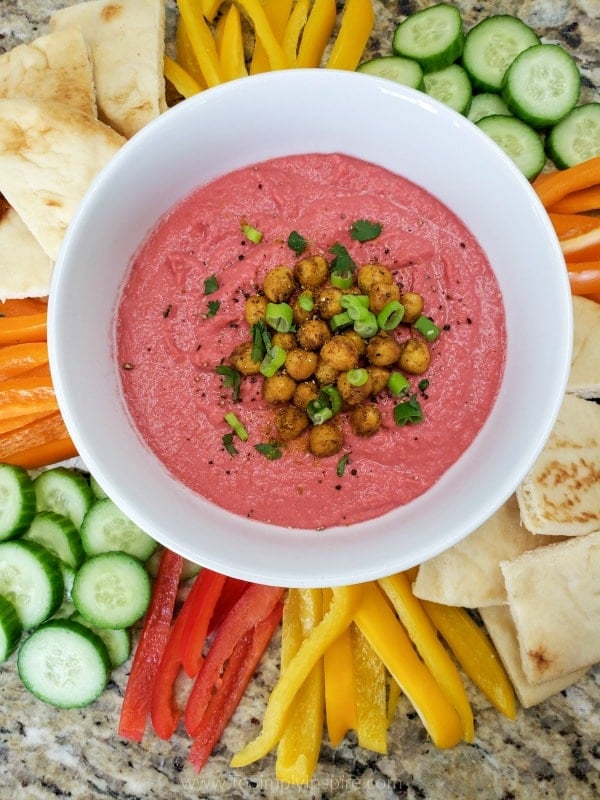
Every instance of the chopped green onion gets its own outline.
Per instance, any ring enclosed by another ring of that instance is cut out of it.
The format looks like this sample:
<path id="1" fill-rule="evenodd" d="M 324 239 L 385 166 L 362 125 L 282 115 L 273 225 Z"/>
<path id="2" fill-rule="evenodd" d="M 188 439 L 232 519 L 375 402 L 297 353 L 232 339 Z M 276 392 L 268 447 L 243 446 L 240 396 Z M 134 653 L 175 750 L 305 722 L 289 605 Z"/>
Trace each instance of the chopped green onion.
<path id="1" fill-rule="evenodd" d="M 439 335 L 441 331 L 439 327 L 428 317 L 424 315 L 420 315 L 414 323 L 414 327 L 430 342 L 435 340 Z"/>
<path id="2" fill-rule="evenodd" d="M 340 305 L 347 310 L 348 314 L 353 321 L 366 319 L 369 313 L 369 299 L 367 295 L 345 295 L 340 298 Z"/>
<path id="3" fill-rule="evenodd" d="M 282 456 L 282 452 L 278 445 L 274 444 L 264 443 L 260 443 L 255 445 L 254 444 L 255 449 L 269 460 L 274 460 L 278 459 Z"/>
<path id="4" fill-rule="evenodd" d="M 396 328 L 402 320 L 405 310 L 403 305 L 397 300 L 392 300 L 384 306 L 377 316 L 377 321 L 380 328 L 387 331 Z"/>
<path id="5" fill-rule="evenodd" d="M 330 278 L 332 285 L 338 288 L 343 289 L 347 289 L 351 287 L 353 282 L 353 277 L 351 272 L 332 272 Z"/>
<path id="6" fill-rule="evenodd" d="M 330 327 L 333 332 L 336 332 L 341 329 L 348 327 L 352 324 L 352 320 L 350 316 L 347 311 L 334 315 L 331 319 L 330 322 Z"/>
<path id="7" fill-rule="evenodd" d="M 342 477 L 345 471 L 347 465 L 349 461 L 349 455 L 350 454 L 346 453 L 339 459 L 336 468 L 336 473 L 338 477 Z"/>
<path id="8" fill-rule="evenodd" d="M 266 354 L 261 363 L 260 370 L 261 374 L 266 377 L 273 377 L 277 371 L 285 362 L 287 354 L 286 350 L 278 345 L 274 345 L 268 353 Z"/>
<path id="9" fill-rule="evenodd" d="M 252 345 L 253 344 L 251 355 L 252 361 L 256 363 L 261 362 L 266 354 L 270 352 L 272 345 L 269 333 L 263 320 L 259 320 L 251 326 Z"/>
<path id="10" fill-rule="evenodd" d="M 238 418 L 233 412 L 228 412 L 224 417 L 224 421 L 228 424 L 242 441 L 247 441 L 249 437 L 248 433 L 244 426 Z"/>
<path id="11" fill-rule="evenodd" d="M 301 309 L 308 312 L 312 311 L 314 307 L 314 301 L 312 296 L 310 293 L 304 292 L 298 298 L 298 303 Z"/>
<path id="12" fill-rule="evenodd" d="M 242 231 L 248 240 L 256 244 L 260 243 L 263 236 L 262 232 L 253 226 L 247 223 L 242 223 L 241 227 Z"/>
<path id="13" fill-rule="evenodd" d="M 241 382 L 241 373 L 233 367 L 226 365 L 222 365 L 215 368 L 216 373 L 223 376 L 223 385 L 227 388 L 232 388 L 232 398 L 233 402 L 237 402 L 239 398 Z"/>
<path id="14" fill-rule="evenodd" d="M 296 231 L 292 231 L 289 235 L 287 241 L 288 247 L 294 251 L 297 255 L 301 255 L 307 247 L 307 240 Z"/>
<path id="15" fill-rule="evenodd" d="M 387 386 L 392 395 L 398 396 L 404 393 L 411 386 L 408 380 L 401 372 L 392 372 L 387 381 Z"/>
<path id="16" fill-rule="evenodd" d="M 207 295 L 213 293 L 218 290 L 219 286 L 217 277 L 214 274 L 208 278 L 204 280 L 204 294 Z"/>
<path id="17" fill-rule="evenodd" d="M 282 333 L 286 333 L 291 330 L 293 321 L 293 311 L 290 305 L 286 303 L 268 303 L 266 307 L 266 323 L 275 330 Z"/>
<path id="18" fill-rule="evenodd" d="M 313 424 L 318 425 L 322 424 L 333 416 L 333 411 L 320 399 L 317 399 L 310 401 L 307 407 L 307 413 Z"/>
<path id="19" fill-rule="evenodd" d="M 395 406 L 393 412 L 394 419 L 397 425 L 402 426 L 409 424 L 415 424 L 421 422 L 423 418 L 423 414 L 421 406 L 414 393 L 408 400 Z"/>
<path id="20" fill-rule="evenodd" d="M 333 386 L 324 386 L 320 391 L 319 396 L 327 405 L 332 411 L 335 416 L 342 408 L 342 400 L 341 395 L 337 388 Z"/>
<path id="21" fill-rule="evenodd" d="M 364 368 L 356 368 L 348 371 L 346 374 L 347 379 L 349 384 L 354 387 L 358 387 L 362 386 L 367 382 L 368 378 L 368 371 Z"/>
<path id="22" fill-rule="evenodd" d="M 382 230 L 382 225 L 379 223 L 373 223 L 367 220 L 361 219 L 363 220 L 357 220 L 351 225 L 350 232 L 351 238 L 357 241 L 362 242 L 373 240 L 379 236 Z"/>
<path id="23" fill-rule="evenodd" d="M 376 316 L 371 312 L 369 312 L 364 318 L 356 320 L 354 323 L 354 331 L 364 338 L 369 338 L 373 336 L 378 332 L 379 328 Z"/>
<path id="24" fill-rule="evenodd" d="M 235 447 L 233 443 L 233 433 L 228 433 L 222 436 L 222 442 L 226 450 L 230 455 L 234 456 L 238 454 L 239 452 Z"/>

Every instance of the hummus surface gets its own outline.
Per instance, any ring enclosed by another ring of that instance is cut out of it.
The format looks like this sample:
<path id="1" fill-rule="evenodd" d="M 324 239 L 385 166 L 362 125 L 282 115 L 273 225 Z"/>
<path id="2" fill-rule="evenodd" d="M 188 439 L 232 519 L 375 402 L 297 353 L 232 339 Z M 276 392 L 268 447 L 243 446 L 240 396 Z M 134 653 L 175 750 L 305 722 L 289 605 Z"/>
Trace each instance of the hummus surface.
<path id="1" fill-rule="evenodd" d="M 124 400 L 141 438 L 175 477 L 210 501 L 235 513 L 270 524 L 315 529 L 360 522 L 383 514 L 425 492 L 468 448 L 490 413 L 502 379 L 506 345 L 504 311 L 497 281 L 479 244 L 454 213 L 420 187 L 380 167 L 340 154 L 307 154 L 271 160 L 230 174 L 198 189 L 160 220 L 134 257 L 119 303 L 115 334 Z M 214 369 L 225 361 L 236 345 L 250 338 L 244 315 L 245 298 L 258 290 L 266 273 L 280 263 L 292 267 L 298 257 L 286 243 L 291 231 L 298 231 L 309 243 L 309 254 L 322 254 L 330 261 L 329 248 L 337 242 L 345 246 L 357 265 L 380 262 L 390 268 L 403 289 L 417 292 L 425 298 L 425 312 L 443 331 L 431 347 L 431 365 L 425 375 L 409 377 L 423 409 L 424 421 L 399 427 L 392 418 L 397 399 L 384 392 L 376 398 L 384 421 L 373 437 L 356 437 L 344 421 L 344 451 L 319 460 L 307 452 L 305 435 L 281 448 L 282 457 L 271 461 L 255 449 L 255 444 L 277 442 L 272 409 L 261 397 L 262 377 L 243 377 L 238 403 Z M 237 455 L 228 452 L 222 438 L 231 431 L 223 416 L 232 410 L 250 433 L 246 443 L 234 438 Z M 379 238 L 363 243 L 352 240 L 349 226 L 360 218 L 383 225 Z M 247 240 L 240 228 L 247 222 L 263 234 L 259 244 Z M 205 295 L 205 281 L 215 275 L 219 289 Z M 335 471 L 341 454 L 349 456 L 342 476 Z M 424 377 L 429 383 L 425 390 L 417 388 Z"/>

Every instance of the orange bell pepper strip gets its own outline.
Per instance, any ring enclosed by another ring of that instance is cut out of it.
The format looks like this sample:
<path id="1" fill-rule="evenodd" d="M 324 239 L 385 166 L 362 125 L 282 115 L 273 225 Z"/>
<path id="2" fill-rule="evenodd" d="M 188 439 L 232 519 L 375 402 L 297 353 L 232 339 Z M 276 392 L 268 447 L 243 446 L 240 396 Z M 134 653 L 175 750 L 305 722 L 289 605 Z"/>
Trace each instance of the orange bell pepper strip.
<path id="1" fill-rule="evenodd" d="M 463 737 L 465 741 L 472 742 L 474 738 L 474 724 L 472 710 L 460 675 L 448 652 L 438 639 L 437 632 L 423 608 L 418 598 L 413 595 L 409 581 L 404 574 L 400 573 L 380 580 L 379 583 L 387 596 L 422 659 L 460 717 L 463 727 Z"/>
<path id="2" fill-rule="evenodd" d="M 35 445 L 3 457 L 3 462 L 23 467 L 27 469 L 35 469 L 54 464 L 61 461 L 75 457 L 79 454 L 69 436 L 65 436 L 64 438 L 51 440 L 39 445 Z"/>
<path id="3" fill-rule="evenodd" d="M 331 644 L 350 624 L 359 606 L 362 594 L 362 587 L 358 585 L 334 588 L 331 605 L 321 621 L 304 640 L 285 672 L 281 673 L 270 695 L 263 718 L 263 725 L 260 734 L 232 757 L 230 764 L 233 768 L 245 766 L 265 756 L 278 742 L 285 728 L 293 699 L 309 674 Z"/>
<path id="4" fill-rule="evenodd" d="M 514 719 L 516 715 L 515 697 L 513 688 L 492 644 L 483 629 L 479 627 L 464 609 L 438 604 L 430 601 L 422 600 L 423 607 L 442 637 L 448 645 L 466 674 L 498 710 L 510 719 Z"/>
<path id="5" fill-rule="evenodd" d="M 0 302 L 0 317 L 26 316 L 47 312 L 48 302 L 48 297 L 42 297 L 38 298 L 13 298 Z"/>
<path id="6" fill-rule="evenodd" d="M 179 16 L 176 31 L 176 61 L 196 82 L 202 89 L 207 88 L 206 82 L 193 51 L 188 36 L 183 19 Z"/>
<path id="7" fill-rule="evenodd" d="M 351 629 L 353 665 L 356 685 L 355 699 L 356 703 L 356 730 L 359 746 L 383 754 L 387 753 L 387 726 L 386 671 L 383 663 L 359 629 L 354 624 Z"/>
<path id="8" fill-rule="evenodd" d="M 247 75 L 240 12 L 236 5 L 232 3 L 226 15 L 224 15 L 220 39 L 218 43 L 218 50 L 224 81 L 233 80 Z"/>
<path id="9" fill-rule="evenodd" d="M 600 227 L 600 218 L 592 215 L 584 214 L 565 214 L 549 212 L 548 215 L 556 232 L 559 239 L 564 239 L 585 233 Z"/>
<path id="10" fill-rule="evenodd" d="M 223 82 L 223 78 L 217 51 L 213 36 L 197 0 L 177 0 L 179 10 L 193 52 L 208 87 L 215 86 Z"/>
<path id="11" fill-rule="evenodd" d="M 164 57 L 164 74 L 166 78 L 185 99 L 201 92 L 202 88 L 197 82 L 184 68 L 166 55 Z"/>
<path id="12" fill-rule="evenodd" d="M 363 598 L 355 616 L 355 622 L 416 710 L 436 747 L 449 748 L 460 742 L 463 734 L 463 725 L 456 711 L 427 667 L 418 657 L 404 628 L 398 620 L 380 588 L 375 581 L 364 585 Z"/>
<path id="13" fill-rule="evenodd" d="M 296 66 L 298 52 L 298 48 L 304 27 L 308 18 L 310 6 L 310 0 L 297 0 L 291 13 L 286 27 L 282 41 L 282 48 L 288 64 L 291 67 Z"/>
<path id="14" fill-rule="evenodd" d="M 59 410 L 51 379 L 46 376 L 30 376 L 25 373 L 20 376 L 5 380 L 0 383 L 0 416 L 5 418 L 11 416 L 19 416 L 23 414 L 51 412 Z"/>
<path id="15" fill-rule="evenodd" d="M 271 70 L 285 69 L 289 66 L 286 59 L 281 46 L 273 31 L 272 27 L 260 0 L 235 0 L 248 17 L 253 25 L 255 36 L 261 42 L 266 54 L 269 64 Z"/>
<path id="16" fill-rule="evenodd" d="M 30 343 L 22 343 L 0 347 L 0 381 L 16 376 L 40 365 L 48 363 L 48 348 L 46 342 L 32 342 Z"/>
<path id="17" fill-rule="evenodd" d="M 320 66 L 325 49 L 334 30 L 337 15 L 335 0 L 315 0 L 303 30 L 295 66 L 301 68 L 312 68 Z"/>
<path id="18" fill-rule="evenodd" d="M 329 68 L 347 70 L 355 70 L 359 63 L 373 28 L 375 17 L 371 0 L 347 0 L 343 12 L 339 31 L 326 65 Z"/>
<path id="19" fill-rule="evenodd" d="M 593 186 L 570 193 L 551 206 L 549 210 L 555 213 L 578 213 L 596 210 L 600 210 L 600 185 Z"/>
<path id="20" fill-rule="evenodd" d="M 15 316 L 0 316 L 0 345 L 7 345 L 28 342 L 41 342 L 47 340 L 47 312 L 43 311 L 38 313 Z"/>
<path id="21" fill-rule="evenodd" d="M 332 746 L 337 747 L 349 731 L 357 728 L 356 715 L 356 682 L 354 674 L 351 631 L 350 626 L 338 636 L 325 651 L 323 657 L 323 663 L 325 686 L 325 713 L 328 735 Z M 332 596 L 331 589 L 323 589 L 323 606 L 326 611 L 329 607 Z"/>
<path id="22" fill-rule="evenodd" d="M 41 415 L 36 419 L 27 424 L 14 429 L 0 435 L 0 460 L 4 460 L 14 455 L 48 443 L 55 440 L 67 438 L 69 435 L 60 412 L 54 411 L 53 413 Z"/>
<path id="23" fill-rule="evenodd" d="M 263 7 L 277 41 L 281 43 L 291 11 L 292 5 L 292 0 L 264 0 Z M 249 70 L 250 74 L 255 74 L 268 71 L 270 66 L 269 60 L 264 47 L 260 39 L 255 39 Z"/>
<path id="24" fill-rule="evenodd" d="M 319 660 L 310 671 L 291 703 L 286 725 L 277 747 L 275 773 L 278 780 L 295 785 L 308 783 L 312 778 L 318 762 L 322 739 L 324 715 L 324 681 L 322 660 Z M 323 614 L 323 597 L 320 589 L 289 589 L 283 611 L 281 655 L 281 674 L 285 673 L 304 640 L 321 621 Z"/>
<path id="25" fill-rule="evenodd" d="M 44 412 L 38 413 L 27 414 L 5 418 L 0 418 L 0 434 L 4 434 L 18 429 L 27 426 L 56 412 Z"/>
<path id="26" fill-rule="evenodd" d="M 600 155 L 569 168 L 550 173 L 546 173 L 542 179 L 533 183 L 533 187 L 537 193 L 540 200 L 546 209 L 552 208 L 561 200 L 574 192 L 600 185 Z"/>
<path id="27" fill-rule="evenodd" d="M 600 259 L 600 225 L 587 231 L 567 238 L 560 238 L 559 241 L 564 256 L 567 261 L 587 261 Z"/>
<path id="28" fill-rule="evenodd" d="M 600 292 L 600 269 L 587 269 L 580 271 L 569 271 L 568 274 L 572 295 L 581 295 L 585 296 L 594 294 Z"/>

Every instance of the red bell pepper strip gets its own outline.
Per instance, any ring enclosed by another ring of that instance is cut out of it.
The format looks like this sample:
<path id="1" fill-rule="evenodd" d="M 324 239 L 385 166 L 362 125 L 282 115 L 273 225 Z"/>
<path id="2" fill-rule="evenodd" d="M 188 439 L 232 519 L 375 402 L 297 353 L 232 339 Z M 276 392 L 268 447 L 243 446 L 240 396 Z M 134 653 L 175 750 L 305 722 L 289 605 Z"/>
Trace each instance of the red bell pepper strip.
<path id="1" fill-rule="evenodd" d="M 173 735 L 182 713 L 175 702 L 173 691 L 175 681 L 182 667 L 187 641 L 198 642 L 197 650 L 201 661 L 202 650 L 207 633 L 208 624 L 226 577 L 204 568 L 194 582 L 171 629 L 155 680 L 152 694 L 151 715 L 153 729 L 160 738 L 167 740 Z"/>
<path id="2" fill-rule="evenodd" d="M 214 633 L 248 586 L 249 582 L 231 577 L 227 577 L 211 618 L 208 631 L 209 636 Z"/>
<path id="3" fill-rule="evenodd" d="M 182 650 L 180 656 L 186 674 L 190 677 L 195 677 L 199 670 L 203 659 L 202 653 L 207 635 L 211 618 L 226 579 L 224 576 L 206 569 L 202 569 L 195 582 L 189 596 L 193 598 L 189 604 L 193 605 L 193 610 L 186 614 L 186 624 L 181 636 Z"/>
<path id="4" fill-rule="evenodd" d="M 229 659 L 224 673 L 216 691 L 211 699 L 199 729 L 190 748 L 189 759 L 192 766 L 199 772 L 209 758 L 239 703 L 282 617 L 283 603 L 279 602 L 268 616 L 243 636 L 235 647 Z"/>
<path id="5" fill-rule="evenodd" d="M 208 653 L 196 678 L 187 702 L 185 714 L 185 726 L 189 735 L 195 737 L 199 732 L 213 693 L 218 686 L 224 666 L 241 638 L 271 613 L 284 594 L 284 589 L 251 583 L 219 627 Z"/>
<path id="6" fill-rule="evenodd" d="M 153 686 L 170 630 L 183 562 L 182 557 L 165 548 L 162 555 L 157 576 L 154 582 L 150 604 L 144 620 L 142 631 L 135 653 L 124 696 L 118 731 L 119 736 L 140 742 L 143 737 L 151 704 Z"/>

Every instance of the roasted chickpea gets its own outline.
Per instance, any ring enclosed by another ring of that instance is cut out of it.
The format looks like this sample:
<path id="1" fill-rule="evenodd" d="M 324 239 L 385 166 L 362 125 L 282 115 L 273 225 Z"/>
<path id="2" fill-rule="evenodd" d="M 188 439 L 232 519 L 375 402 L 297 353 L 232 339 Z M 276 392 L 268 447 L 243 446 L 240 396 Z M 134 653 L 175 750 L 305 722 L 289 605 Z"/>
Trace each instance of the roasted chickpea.
<path id="1" fill-rule="evenodd" d="M 419 339 L 411 338 L 401 346 L 401 353 L 398 361 L 398 365 L 402 370 L 411 374 L 422 374 L 428 369 L 430 362 L 430 352 L 426 343 Z"/>
<path id="2" fill-rule="evenodd" d="M 355 331 L 351 329 L 343 332 L 340 336 L 351 341 L 353 344 L 359 356 L 361 356 L 365 354 L 367 346 L 367 342 L 365 338 L 362 337 Z"/>
<path id="3" fill-rule="evenodd" d="M 311 453 L 317 457 L 325 457 L 333 455 L 340 451 L 343 445 L 343 438 L 342 433 L 338 427 L 332 422 L 325 422 L 325 423 L 311 427 L 309 434 L 309 449 Z"/>
<path id="4" fill-rule="evenodd" d="M 290 332 L 285 333 L 281 332 L 275 332 L 271 337 L 271 341 L 273 345 L 276 345 L 281 347 L 288 352 L 297 347 L 297 340 L 295 334 Z"/>
<path id="5" fill-rule="evenodd" d="M 257 362 L 252 359 L 252 353 L 253 347 L 252 342 L 245 342 L 235 347 L 229 358 L 231 365 L 241 373 L 245 375 L 251 375 L 258 374 L 260 370 L 260 362 Z"/>
<path id="6" fill-rule="evenodd" d="M 331 385 L 336 382 L 339 372 L 339 371 L 332 366 L 326 363 L 319 357 L 314 376 L 320 386 Z"/>
<path id="7" fill-rule="evenodd" d="M 314 315 L 314 306 L 312 310 L 307 310 L 303 308 L 300 302 L 300 297 L 308 297 L 314 302 L 313 296 L 311 290 L 305 290 L 292 300 L 290 304 L 293 312 L 293 320 L 296 325 L 298 325 L 311 319 Z"/>
<path id="8" fill-rule="evenodd" d="M 295 381 L 287 375 L 283 374 L 278 374 L 267 378 L 263 381 L 263 396 L 266 401 L 273 404 L 288 402 L 292 399 L 296 385 Z"/>
<path id="9" fill-rule="evenodd" d="M 375 283 L 371 288 L 368 294 L 369 300 L 369 307 L 372 312 L 377 314 L 390 302 L 399 300 L 400 294 L 400 290 L 398 285 L 394 283 L 389 284 L 379 283 Z"/>
<path id="10" fill-rule="evenodd" d="M 322 347 L 331 337 L 331 332 L 328 326 L 323 320 L 313 319 L 302 324 L 298 327 L 297 334 L 298 343 L 303 348 L 307 350 L 316 350 Z"/>
<path id="11" fill-rule="evenodd" d="M 288 267 L 282 266 L 278 266 L 268 272 L 265 276 L 263 283 L 263 291 L 269 301 L 277 303 L 288 301 L 297 286 L 292 272 Z"/>
<path id="12" fill-rule="evenodd" d="M 279 437 L 284 441 L 289 441 L 298 438 L 307 428 L 310 421 L 307 414 L 294 405 L 284 405 L 276 410 L 274 422 Z"/>
<path id="13" fill-rule="evenodd" d="M 314 351 L 308 351 L 301 348 L 296 348 L 288 352 L 285 363 L 285 368 L 287 372 L 294 380 L 299 381 L 308 379 L 314 372 L 317 366 L 318 356 Z"/>
<path id="14" fill-rule="evenodd" d="M 372 394 L 377 395 L 385 389 L 391 373 L 391 371 L 383 367 L 382 367 L 372 365 L 367 367 L 367 370 L 371 379 L 372 389 Z"/>
<path id="15" fill-rule="evenodd" d="M 393 284 L 393 276 L 391 271 L 385 266 L 377 264 L 367 264 L 360 267 L 357 271 L 357 278 L 358 286 L 363 293 L 368 294 L 373 285 L 378 283 L 389 284 Z"/>
<path id="16" fill-rule="evenodd" d="M 424 307 L 424 300 L 422 296 L 414 292 L 408 291 L 400 294 L 399 301 L 405 308 L 402 322 L 409 324 L 415 322 L 422 312 Z"/>
<path id="17" fill-rule="evenodd" d="M 334 336 L 321 347 L 320 354 L 321 361 L 339 371 L 349 370 L 357 366 L 358 362 L 358 353 L 355 346 L 351 340 L 342 336 Z"/>
<path id="18" fill-rule="evenodd" d="M 292 399 L 295 406 L 302 410 L 306 410 L 310 401 L 317 399 L 319 393 L 319 389 L 316 383 L 312 381 L 302 381 L 296 385 Z"/>
<path id="19" fill-rule="evenodd" d="M 368 341 L 366 354 L 368 361 L 373 365 L 382 367 L 389 366 L 396 362 L 400 356 L 401 348 L 399 344 L 395 338 L 384 332 L 382 330 Z"/>
<path id="20" fill-rule="evenodd" d="M 331 319 L 337 314 L 342 313 L 344 309 L 340 304 L 340 299 L 344 293 L 339 288 L 329 285 L 320 289 L 316 295 L 316 301 L 315 308 L 320 317 L 324 319 Z"/>
<path id="21" fill-rule="evenodd" d="M 381 424 L 381 414 L 379 408 L 371 403 L 358 405 L 350 411 L 349 420 L 352 431 L 359 436 L 370 436 L 377 432 Z"/>
<path id="22" fill-rule="evenodd" d="M 309 257 L 303 258 L 296 263 L 294 269 L 294 275 L 299 284 L 304 287 L 313 288 L 318 287 L 326 281 L 329 275 L 329 266 L 323 257 L 319 255 L 315 255 Z"/>
<path id="23" fill-rule="evenodd" d="M 254 294 L 247 298 L 245 306 L 245 318 L 249 326 L 251 326 L 261 320 L 265 320 L 266 314 L 266 307 L 268 303 L 267 298 L 262 295 Z"/>
<path id="24" fill-rule="evenodd" d="M 361 404 L 372 394 L 372 382 L 369 376 L 365 383 L 360 386 L 354 386 L 348 381 L 347 372 L 344 372 L 337 377 L 336 385 L 339 392 L 345 405 L 352 407 Z"/>

